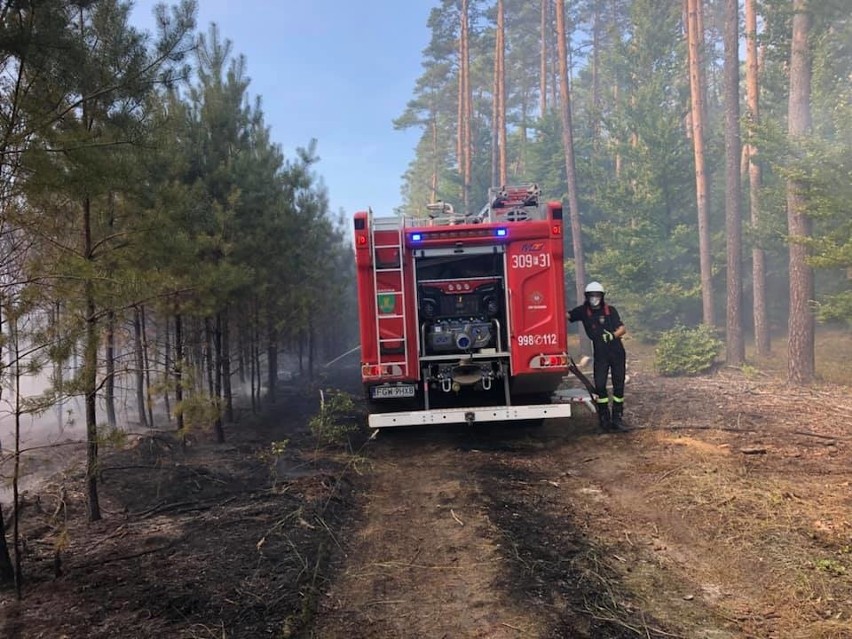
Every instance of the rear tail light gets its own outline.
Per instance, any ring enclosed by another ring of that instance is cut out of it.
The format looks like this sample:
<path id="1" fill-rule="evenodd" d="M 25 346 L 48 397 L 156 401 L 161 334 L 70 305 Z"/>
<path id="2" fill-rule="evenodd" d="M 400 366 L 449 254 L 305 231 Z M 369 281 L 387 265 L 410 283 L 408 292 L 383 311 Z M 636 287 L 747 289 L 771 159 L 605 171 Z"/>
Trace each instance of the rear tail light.
<path id="1" fill-rule="evenodd" d="M 386 376 L 399 376 L 403 373 L 401 365 L 396 364 L 386 364 L 382 365 L 374 364 L 363 364 L 361 369 L 362 377 L 365 378 L 372 378 Z"/>
<path id="2" fill-rule="evenodd" d="M 546 368 L 562 368 L 567 367 L 567 355 L 563 354 L 558 355 L 543 355 L 535 356 L 530 363 L 530 367 L 539 369 Z"/>

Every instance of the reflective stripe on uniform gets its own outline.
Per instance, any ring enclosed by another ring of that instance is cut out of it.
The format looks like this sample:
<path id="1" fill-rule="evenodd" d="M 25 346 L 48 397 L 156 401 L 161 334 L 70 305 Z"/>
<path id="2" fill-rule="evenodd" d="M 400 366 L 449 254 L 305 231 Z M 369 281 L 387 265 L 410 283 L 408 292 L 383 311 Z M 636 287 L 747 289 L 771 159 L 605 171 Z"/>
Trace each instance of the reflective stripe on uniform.
<path id="1" fill-rule="evenodd" d="M 619 397 L 613 396 L 613 401 L 614 403 L 618 403 L 620 404 L 624 402 L 624 398 L 623 397 Z"/>

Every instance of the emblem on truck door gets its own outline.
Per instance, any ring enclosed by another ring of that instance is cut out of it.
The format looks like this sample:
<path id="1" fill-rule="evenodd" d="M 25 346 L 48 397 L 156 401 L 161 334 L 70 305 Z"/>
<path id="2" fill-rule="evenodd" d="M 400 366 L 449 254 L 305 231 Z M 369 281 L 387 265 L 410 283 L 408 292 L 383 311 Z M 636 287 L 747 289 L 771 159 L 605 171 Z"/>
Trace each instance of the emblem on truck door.
<path id="1" fill-rule="evenodd" d="M 390 314 L 394 312 L 396 307 L 396 297 L 394 294 L 382 293 L 377 294 L 377 303 L 380 313 L 385 314 Z"/>
<path id="2" fill-rule="evenodd" d="M 544 303 L 544 295 L 539 291 L 534 291 L 528 298 L 528 302 L 527 308 L 533 310 L 540 310 L 548 308 Z"/>

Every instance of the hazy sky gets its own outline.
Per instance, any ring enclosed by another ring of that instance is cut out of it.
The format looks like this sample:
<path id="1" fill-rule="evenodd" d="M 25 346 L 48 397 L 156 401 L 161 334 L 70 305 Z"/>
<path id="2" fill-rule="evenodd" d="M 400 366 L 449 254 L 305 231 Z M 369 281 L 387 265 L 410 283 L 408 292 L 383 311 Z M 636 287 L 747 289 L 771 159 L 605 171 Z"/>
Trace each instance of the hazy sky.
<path id="1" fill-rule="evenodd" d="M 435 0 L 198 0 L 198 29 L 204 33 L 213 21 L 219 26 L 221 36 L 232 41 L 234 54 L 245 54 L 250 96 L 261 96 L 266 119 L 274 139 L 291 158 L 294 150 L 316 137 L 320 159 L 315 172 L 322 176 L 328 189 L 332 213 L 343 208 L 348 215 L 371 206 L 377 215 L 388 215 L 401 203 L 400 185 L 418 137 L 418 131 L 395 131 L 391 122 L 402 113 L 421 71 L 421 53 L 428 42 L 427 18 Z M 132 25 L 153 32 L 152 13 L 156 0 L 135 0 Z"/>

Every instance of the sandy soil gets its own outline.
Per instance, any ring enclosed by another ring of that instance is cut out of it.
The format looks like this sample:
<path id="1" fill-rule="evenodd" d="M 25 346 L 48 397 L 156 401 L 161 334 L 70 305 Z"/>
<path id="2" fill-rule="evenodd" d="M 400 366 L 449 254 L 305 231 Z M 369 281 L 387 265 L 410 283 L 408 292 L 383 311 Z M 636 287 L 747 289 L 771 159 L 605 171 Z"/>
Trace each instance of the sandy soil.
<path id="1" fill-rule="evenodd" d="M 25 586 L 20 603 L 9 593 L 0 595 L 0 636 L 13 638 L 60 637 L 290 637 L 349 638 L 561 637 L 818 638 L 852 638 L 852 408 L 847 387 L 826 385 L 804 391 L 789 388 L 767 375 L 726 370 L 691 379 L 663 379 L 644 369 L 641 361 L 632 364 L 626 416 L 632 430 L 624 435 L 598 434 L 593 416 L 577 407 L 575 417 L 538 427 L 492 426 L 400 430 L 369 439 L 363 429 L 345 446 L 318 446 L 305 424 L 318 407 L 316 388 L 294 388 L 262 420 L 244 416 L 227 430 L 228 443 L 221 447 L 201 440 L 185 450 L 167 435 L 144 439 L 104 456 L 102 484 L 105 520 L 86 524 L 80 470 L 73 468 L 27 496 L 21 517 Z M 353 391 L 357 385 L 354 369 L 339 369 L 326 383 Z M 270 443 L 287 439 L 283 453 L 277 455 Z"/>

